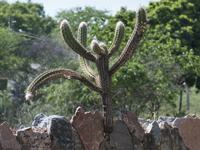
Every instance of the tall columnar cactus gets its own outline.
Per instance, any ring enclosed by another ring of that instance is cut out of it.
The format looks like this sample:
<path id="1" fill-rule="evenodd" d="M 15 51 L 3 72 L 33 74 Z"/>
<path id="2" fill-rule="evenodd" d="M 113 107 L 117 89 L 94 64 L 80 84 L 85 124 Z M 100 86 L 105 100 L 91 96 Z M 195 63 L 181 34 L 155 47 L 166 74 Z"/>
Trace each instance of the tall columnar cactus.
<path id="1" fill-rule="evenodd" d="M 114 73 L 131 58 L 137 46 L 141 39 L 144 34 L 147 21 L 145 9 L 141 7 L 137 10 L 136 17 L 136 22 L 134 30 L 129 40 L 128 41 L 126 46 L 122 52 L 116 63 L 109 69 L 109 60 L 112 55 L 118 50 L 123 39 L 125 32 L 125 25 L 121 21 L 117 23 L 114 38 L 112 43 L 109 49 L 107 47 L 104 43 L 98 43 L 97 41 L 93 40 L 91 44 L 91 52 L 87 48 L 87 25 L 85 22 L 81 22 L 78 29 L 78 33 L 77 40 L 74 36 L 71 30 L 71 28 L 67 20 L 62 20 L 60 27 L 61 33 L 66 44 L 79 55 L 79 59 L 82 70 L 86 77 L 72 70 L 68 69 L 56 69 L 47 71 L 37 76 L 27 88 L 26 97 L 27 100 L 32 100 L 34 96 L 38 95 L 38 90 L 41 85 L 52 80 L 56 78 L 77 79 L 86 85 L 93 90 L 97 92 L 101 95 L 103 107 L 104 125 L 105 133 L 111 133 L 113 126 L 112 108 L 111 89 L 111 78 Z M 88 62 L 89 61 L 96 63 L 97 71 L 98 69 L 98 74 L 93 71 Z"/>

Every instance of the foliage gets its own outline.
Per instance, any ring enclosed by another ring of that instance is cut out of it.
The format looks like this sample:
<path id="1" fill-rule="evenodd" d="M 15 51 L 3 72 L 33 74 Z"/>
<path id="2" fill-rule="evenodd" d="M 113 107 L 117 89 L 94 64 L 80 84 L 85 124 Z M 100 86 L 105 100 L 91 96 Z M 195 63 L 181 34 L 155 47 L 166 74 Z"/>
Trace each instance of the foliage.
<path id="1" fill-rule="evenodd" d="M 174 39 L 180 39 L 181 41 L 181 46 L 187 46 L 188 50 L 193 49 L 195 53 L 196 54 L 200 55 L 199 50 L 199 46 L 198 42 L 199 36 L 199 15 L 198 13 L 200 4 L 199 0 L 198 2 L 194 0 L 180 0 L 176 1 L 172 0 L 163 0 L 160 2 L 151 2 L 148 7 L 147 11 L 151 17 L 151 19 L 149 23 L 152 29 L 153 28 L 159 30 L 160 30 L 161 27 L 167 34 L 167 32 L 171 32 L 170 38 L 171 37 Z"/>
<path id="2" fill-rule="evenodd" d="M 38 113 L 42 111 L 48 115 L 54 114 L 58 114 L 70 117 L 74 114 L 76 108 L 79 106 L 86 110 L 101 109 L 101 105 L 100 96 L 94 92 L 93 92 L 88 88 L 83 86 L 83 84 L 75 81 L 68 81 L 58 80 L 48 84 L 48 86 L 43 87 L 40 91 L 41 95 L 37 97 L 38 101 L 28 107 L 26 104 L 23 105 L 21 113 L 18 117 L 20 118 L 30 118 L 30 116 L 34 117 Z M 40 40 L 36 40 L 33 44 L 33 46 L 30 46 L 32 53 L 30 54 L 32 58 L 36 58 L 34 61 L 42 65 L 36 70 L 39 72 L 49 69 L 54 68 L 57 66 L 71 69 L 80 71 L 80 68 L 77 68 L 78 64 L 77 61 L 73 61 L 76 59 L 75 53 L 68 48 L 61 38 L 60 34 L 58 30 L 54 30 L 50 37 L 44 37 Z M 79 8 L 75 8 L 68 10 L 62 11 L 58 13 L 57 18 L 63 19 L 67 18 L 69 22 L 72 23 L 72 30 L 78 31 L 77 30 L 79 22 L 83 21 L 87 22 L 88 29 L 90 30 L 92 24 L 99 26 L 105 23 L 105 20 L 110 17 L 107 13 L 107 11 L 96 10 L 95 8 L 89 7 L 83 8 L 85 9 Z M 59 106 L 65 105 L 67 107 L 60 110 L 60 107 L 49 107 L 54 106 L 58 104 L 59 102 Z M 93 17 L 94 15 L 96 19 L 91 22 L 90 17 Z M 81 20 L 80 16 L 85 16 L 85 18 Z M 71 19 L 76 20 L 74 25 Z M 78 86 L 79 91 L 75 90 Z M 28 119 L 26 123 L 30 123 Z M 81 10 L 79 11 L 74 11 L 72 10 Z M 68 18 L 69 16 L 74 16 L 70 18 Z M 23 123 L 24 120 L 25 119 L 21 119 Z M 58 51 L 57 55 L 54 54 Z M 58 49 L 62 48 L 62 51 Z M 55 57 L 57 59 L 51 59 Z M 62 82 L 62 84 L 57 84 Z M 97 16 L 103 17 L 101 18 Z"/>
<path id="3" fill-rule="evenodd" d="M 179 107 L 180 103 L 180 96 L 177 96 L 177 99 L 174 101 L 178 107 L 177 107 L 173 109 L 171 109 L 169 105 L 167 103 L 163 103 L 165 104 L 161 107 L 160 115 L 167 116 L 184 117 L 186 115 L 191 114 L 195 114 L 196 116 L 200 116 L 199 105 L 197 105 L 199 101 L 200 92 L 199 94 L 198 90 L 199 91 L 195 86 L 195 85 L 192 87 L 190 87 L 190 112 L 187 112 L 187 96 L 186 91 L 185 89 L 181 89 L 183 90 L 182 97 L 182 107 L 181 112 L 179 111 L 180 105 Z"/>
<path id="4" fill-rule="evenodd" d="M 184 67 L 187 68 L 187 75 L 191 76 L 191 74 L 194 75 L 199 75 L 200 73 L 199 67 L 200 55 L 199 38 L 200 32 L 199 27 L 199 16 L 200 2 L 195 0 L 180 0 L 176 1 L 172 0 L 163 0 L 160 2 L 150 2 L 147 11 L 150 18 L 149 25 L 150 31 L 151 29 L 154 36 L 151 37 L 157 40 L 161 38 L 160 36 L 161 36 L 160 32 L 164 33 L 165 35 L 169 33 L 169 36 L 175 40 L 178 39 L 180 40 L 180 46 L 183 47 L 187 46 L 187 50 L 184 55 L 188 55 L 192 50 L 193 56 L 188 56 L 189 61 L 185 61 Z M 181 77 L 186 79 L 188 86 L 193 86 L 195 82 L 191 82 L 191 79 L 186 76 Z M 181 55 L 183 54 L 176 51 L 174 51 L 175 56 L 176 55 Z M 165 42 L 165 39 L 160 42 Z M 200 85 L 197 84 L 198 88 Z"/>
<path id="5" fill-rule="evenodd" d="M 12 111 L 14 108 L 13 101 L 11 99 L 7 91 L 5 90 L 0 90 L 0 109 L 1 107 L 0 112 L 0 122 L 7 121 L 11 123 L 9 124 L 13 124 L 16 123 L 17 118 L 13 117 L 15 116 L 11 116 L 9 115 L 14 113 Z"/>
<path id="6" fill-rule="evenodd" d="M 48 116 L 51 115 L 61 115 L 67 117 L 69 120 L 73 116 L 78 106 L 81 106 L 84 110 L 91 111 L 98 109 L 100 110 L 102 105 L 100 95 L 95 92 L 92 91 L 83 84 L 81 82 L 72 80 L 71 81 L 67 81 L 64 79 L 59 79 L 56 81 L 54 81 L 43 86 L 40 90 L 40 95 L 31 104 L 31 105 L 24 104 L 22 108 L 22 114 L 19 115 L 22 124 L 31 125 L 32 122 L 34 118 L 38 113 L 42 112 Z M 28 118 L 30 119 L 25 119 Z"/>
<path id="7" fill-rule="evenodd" d="M 199 45 L 199 18 L 200 2 L 193 0 L 162 0 L 159 2 L 150 2 L 148 7 L 146 8 L 149 21 L 147 25 L 147 29 L 144 37 L 130 62 L 128 63 L 113 76 L 113 111 L 114 117 L 118 117 L 118 110 L 125 108 L 131 110 L 141 117 L 152 117 L 154 111 L 158 115 L 167 115 L 182 116 L 186 113 L 184 109 L 186 105 L 186 99 L 183 93 L 183 111 L 179 113 L 179 102 L 180 90 L 183 90 L 182 81 L 185 79 L 192 87 L 195 81 L 193 76 L 197 77 L 197 82 L 196 86 L 200 87 L 199 68 L 200 56 Z M 9 94 L 5 92 L 3 94 L 8 106 L 7 111 L 14 110 L 5 117 L 10 123 L 13 117 L 19 119 L 12 123 L 18 122 L 19 124 L 29 125 L 37 113 L 43 112 L 47 115 L 57 114 L 65 116 L 69 119 L 74 113 L 75 109 L 79 106 L 88 111 L 92 111 L 96 108 L 101 110 L 101 103 L 99 95 L 92 91 L 81 83 L 74 81 L 57 80 L 41 88 L 38 100 L 31 105 L 24 103 L 24 89 L 38 73 L 56 66 L 71 68 L 80 71 L 76 62 L 77 56 L 66 46 L 64 46 L 59 34 L 58 28 L 52 32 L 55 22 L 50 19 L 51 26 L 47 30 L 45 21 L 46 17 L 41 17 L 35 29 L 32 26 L 39 17 L 32 18 L 36 14 L 29 10 L 30 14 L 26 15 L 21 12 L 13 14 L 13 20 L 19 19 L 17 24 L 13 23 L 11 28 L 19 30 L 23 28 L 23 31 L 37 34 L 38 33 L 46 34 L 51 32 L 51 36 L 42 36 L 40 39 L 28 41 L 4 28 L 0 28 L 0 72 L 2 77 L 2 71 L 8 74 L 13 71 L 17 71 L 17 75 L 13 79 L 15 83 L 9 90 Z M 72 30 L 76 34 L 79 22 L 84 21 L 88 24 L 89 37 L 88 44 L 94 39 L 101 41 L 107 41 L 108 48 L 110 46 L 114 35 L 115 25 L 118 21 L 122 21 L 126 26 L 126 33 L 121 47 L 124 47 L 133 30 L 135 19 L 135 11 L 129 11 L 122 7 L 120 11 L 113 17 L 108 15 L 108 11 L 100 10 L 90 7 L 83 8 L 75 8 L 58 12 L 57 19 L 67 19 L 72 26 Z M 13 7 L 22 8 L 29 5 L 28 3 L 19 3 L 9 5 L 6 1 L 0 1 L 0 22 L 7 27 L 9 12 L 14 11 Z M 199 93 L 197 89 L 191 88 L 191 92 L 190 96 L 191 102 L 191 113 L 198 113 L 197 101 Z M 41 7 L 32 3 L 30 7 L 38 8 L 36 12 L 44 13 L 42 5 Z M 40 67 L 36 69 L 30 68 L 30 63 L 40 64 Z M 110 67 L 116 62 L 117 57 L 110 60 Z M 19 68 L 25 69 L 28 73 L 21 72 Z M 120 48 L 116 56 L 123 50 Z M 0 118 L 4 121 L 4 114 Z M 2 96 L 0 96 L 0 104 L 2 101 Z M 8 10 L 4 9 L 9 6 Z M 30 21 L 26 18 L 31 18 Z M 38 26 L 42 27 L 39 30 Z M 22 19 L 23 24 L 20 23 Z"/>
<path id="8" fill-rule="evenodd" d="M 175 40 L 171 36 L 171 32 L 166 32 L 162 27 L 154 29 L 149 20 L 146 33 L 137 50 L 135 56 L 132 60 L 134 63 L 131 62 L 127 64 L 114 75 L 113 80 L 113 102 L 114 116 L 117 116 L 119 109 L 125 108 L 134 111 L 142 117 L 147 115 L 152 116 L 153 112 L 157 112 L 157 116 L 158 115 L 163 113 L 158 109 L 164 104 L 169 104 L 171 109 L 177 109 L 176 97 L 178 96 L 180 87 L 179 83 L 181 75 L 182 75 L 188 71 L 190 71 L 191 66 L 197 70 L 194 61 L 198 61 L 198 58 L 195 57 L 193 50 L 188 51 L 188 46 L 182 46 L 181 40 L 177 39 Z M 114 24 L 121 20 L 126 24 L 126 31 L 125 40 L 127 40 L 130 35 L 134 25 L 135 12 L 129 11 L 122 7 L 120 11 L 113 17 L 108 20 L 108 24 L 99 31 L 101 33 L 95 37 L 98 39 L 102 39 L 109 42 L 105 44 L 110 44 L 114 35 L 113 32 L 115 27 Z M 79 91 L 79 95 L 74 97 L 76 98 L 72 100 L 74 101 L 78 100 L 80 105 L 87 110 L 91 110 L 91 105 L 88 106 L 81 102 L 87 101 L 87 103 L 100 103 L 99 98 L 96 99 L 97 95 L 88 88 L 84 88 L 84 90 Z M 58 89 L 63 90 L 62 85 L 56 85 L 53 91 L 55 91 Z M 90 32 L 94 33 L 97 32 L 93 26 Z M 66 98 L 67 103 L 71 103 L 70 98 Z M 56 91 L 54 94 L 50 93 L 46 95 L 51 97 L 52 95 L 56 94 Z M 113 64 L 117 59 L 113 59 L 110 64 Z M 152 19 L 150 15 L 149 15 L 148 19 Z M 73 112 L 68 112 L 68 114 L 73 114 Z M 71 108 L 73 106 L 67 105 Z M 96 108 L 98 108 L 97 104 Z"/>
<path id="9" fill-rule="evenodd" d="M 77 30 L 80 22 L 85 22 L 87 23 L 88 31 L 90 32 L 92 26 L 95 26 L 97 30 L 98 27 L 98 30 L 102 28 L 106 25 L 106 21 L 111 17 L 108 15 L 109 11 L 105 10 L 98 10 L 94 7 L 87 7 L 83 8 L 79 7 L 76 7 L 68 10 L 61 10 L 56 16 L 56 17 L 58 20 L 62 20 L 64 19 L 68 20 L 72 28 L 72 32 L 76 34 L 77 34 Z"/>
<path id="10" fill-rule="evenodd" d="M 176 103 L 172 100 L 176 100 L 177 94 L 179 93 L 180 81 L 181 76 L 188 72 L 197 72 L 199 65 L 198 61 L 199 57 L 195 55 L 191 48 L 189 52 L 187 46 L 182 44 L 181 39 L 174 39 L 171 35 L 172 33 L 168 31 L 168 32 L 161 27 L 157 28 L 153 28 L 151 20 L 152 16 L 147 13 L 150 20 L 147 26 L 147 30 L 144 37 L 141 42 L 132 61 L 132 63 L 128 63 L 124 68 L 119 70 L 115 76 L 114 74 L 114 84 L 115 106 L 117 111 L 119 108 L 125 108 L 134 111 L 138 114 L 145 116 L 147 114 L 151 114 L 156 111 L 158 113 L 159 109 L 165 102 L 169 104 L 172 108 L 176 108 Z M 131 34 L 131 30 L 134 20 L 133 16 L 134 12 L 128 11 L 122 7 L 120 11 L 112 18 L 108 22 L 107 28 L 102 32 L 106 33 L 111 33 L 114 29 L 113 24 L 119 20 L 123 18 L 123 22 L 127 25 L 126 28 L 126 35 L 125 39 Z M 113 35 L 107 34 L 104 37 L 108 39 L 109 43 L 110 43 Z M 114 58 L 113 62 L 117 60 Z"/>
<path id="11" fill-rule="evenodd" d="M 86 77 L 77 72 L 70 69 L 64 68 L 58 68 L 51 70 L 46 71 L 36 77 L 30 84 L 27 88 L 26 93 L 26 99 L 31 101 L 34 97 L 38 95 L 39 89 L 41 85 L 46 83 L 56 78 L 73 79 L 79 80 L 91 89 L 101 95 L 102 103 L 102 114 L 104 118 L 104 132 L 109 135 L 113 129 L 112 101 L 111 95 L 112 91 L 111 87 L 112 81 L 112 75 L 131 58 L 140 41 L 144 34 L 147 22 L 145 9 L 143 7 L 139 7 L 136 14 L 136 21 L 135 28 L 128 41 L 124 49 L 118 59 L 116 63 L 109 69 L 109 59 L 119 48 L 123 39 L 125 32 L 125 26 L 120 20 L 117 24 L 115 29 L 115 33 L 112 43 L 108 50 L 106 43 L 100 43 L 95 40 L 92 41 L 90 50 L 87 49 L 87 25 L 84 21 L 79 24 L 77 38 L 75 38 L 73 34 L 70 26 L 67 20 L 63 20 L 60 25 L 60 29 L 63 39 L 69 47 L 77 53 L 79 57 L 79 61 L 83 72 Z M 98 71 L 96 74 L 88 64 L 88 61 L 95 63 Z"/>
<path id="12" fill-rule="evenodd" d="M 173 100 L 176 98 L 176 93 L 178 92 L 178 88 L 177 81 L 184 71 L 178 63 L 179 59 L 178 57 L 171 55 L 170 51 L 167 50 L 170 46 L 171 50 L 179 48 L 179 42 L 174 40 L 171 45 L 167 44 L 162 44 L 158 41 L 148 39 L 148 35 L 146 35 L 141 43 L 135 56 L 133 59 L 133 61 L 138 63 L 128 63 L 130 69 L 122 70 L 116 78 L 117 82 L 121 77 L 121 84 L 116 84 L 117 91 L 123 91 L 117 88 L 126 87 L 128 90 L 122 92 L 122 96 L 118 99 L 124 99 L 123 93 L 128 93 L 129 90 L 131 94 L 125 96 L 126 101 L 131 101 L 123 107 L 136 112 L 138 114 L 142 113 L 146 115 L 147 114 L 151 115 L 154 112 L 158 112 L 160 107 L 162 106 L 163 102 L 167 102 L 172 108 L 176 107 L 176 106 Z M 123 77 L 126 71 L 129 75 Z M 180 48 L 183 52 L 187 48 Z"/>
<path id="13" fill-rule="evenodd" d="M 7 113 L 9 110 L 9 114 L 6 118 L 7 121 L 12 120 L 12 118 L 19 118 L 22 113 L 21 107 L 24 102 L 24 91 L 27 86 L 31 81 L 36 74 L 47 68 L 51 68 L 58 64 L 59 61 L 61 67 L 62 66 L 69 65 L 77 69 L 78 64 L 73 63 L 72 59 L 74 54 L 65 50 L 69 49 L 65 45 L 57 44 L 58 38 L 53 36 L 42 36 L 41 38 L 33 40 L 34 39 L 28 39 L 15 32 L 13 32 L 8 29 L 1 27 L 0 30 L 0 78 L 7 78 L 9 85 L 7 89 L 9 96 L 7 102 L 11 102 L 12 107 L 7 107 Z M 17 119 L 9 123 L 11 125 L 19 123 Z M 62 63 L 64 59 L 68 63 Z M 1 116 L 0 118 L 1 120 L 3 116 Z"/>
<path id="14" fill-rule="evenodd" d="M 22 45 L 20 45 L 22 41 L 26 40 L 25 39 L 17 34 L 10 32 L 9 29 L 7 29 L 0 27 L 0 76 L 7 77 L 10 75 L 8 74 L 14 73 L 17 69 L 21 68 L 23 63 L 24 63 L 24 59 L 22 59 L 20 58 L 18 50 L 20 49 L 23 49 Z M 22 51 L 24 50 L 20 50 Z"/>
<path id="15" fill-rule="evenodd" d="M 11 23 L 10 25 L 11 27 L 14 31 L 23 32 L 35 34 L 50 34 L 52 30 L 56 25 L 56 22 L 50 17 L 45 15 L 44 7 L 40 4 L 28 2 L 29 3 L 22 3 L 18 1 L 16 3 L 10 4 L 4 1 L 1 1 L 0 4 L 0 24 L 2 24 L 7 27 L 9 26 L 8 21 L 9 23 L 9 17 L 11 17 Z"/>

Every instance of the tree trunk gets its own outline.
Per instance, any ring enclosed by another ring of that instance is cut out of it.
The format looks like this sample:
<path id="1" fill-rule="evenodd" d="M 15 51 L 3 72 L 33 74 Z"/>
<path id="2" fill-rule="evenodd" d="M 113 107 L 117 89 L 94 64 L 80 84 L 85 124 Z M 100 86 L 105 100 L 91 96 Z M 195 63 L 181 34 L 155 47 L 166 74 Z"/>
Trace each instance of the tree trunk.
<path id="1" fill-rule="evenodd" d="M 190 112 L 190 102 L 189 97 L 190 93 L 189 92 L 189 88 L 187 84 L 186 83 L 185 81 L 183 84 L 184 85 L 186 89 L 187 101 L 187 111 Z"/>
<path id="2" fill-rule="evenodd" d="M 182 105 L 182 88 L 180 92 L 180 96 L 179 109 L 179 115 L 181 113 Z"/>

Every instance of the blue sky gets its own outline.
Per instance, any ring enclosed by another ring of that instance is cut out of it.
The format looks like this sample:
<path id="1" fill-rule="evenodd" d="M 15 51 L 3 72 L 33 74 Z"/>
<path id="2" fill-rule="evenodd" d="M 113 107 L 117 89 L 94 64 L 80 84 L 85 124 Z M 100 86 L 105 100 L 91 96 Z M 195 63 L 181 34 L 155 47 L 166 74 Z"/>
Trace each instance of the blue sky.
<path id="1" fill-rule="evenodd" d="M 159 0 L 30 0 L 32 1 L 30 2 L 43 4 L 46 14 L 52 17 L 54 17 L 59 10 L 69 9 L 75 7 L 81 7 L 90 6 L 94 7 L 98 9 L 103 9 L 110 10 L 112 15 L 116 14 L 117 11 L 119 11 L 121 6 L 123 6 L 127 8 L 129 10 L 136 10 L 138 6 L 148 6 L 149 2 L 152 1 L 161 1 Z M 17 1 L 17 0 L 7 0 L 8 3 L 13 3 Z M 29 0 L 19 0 L 21 2 L 26 2 Z"/>

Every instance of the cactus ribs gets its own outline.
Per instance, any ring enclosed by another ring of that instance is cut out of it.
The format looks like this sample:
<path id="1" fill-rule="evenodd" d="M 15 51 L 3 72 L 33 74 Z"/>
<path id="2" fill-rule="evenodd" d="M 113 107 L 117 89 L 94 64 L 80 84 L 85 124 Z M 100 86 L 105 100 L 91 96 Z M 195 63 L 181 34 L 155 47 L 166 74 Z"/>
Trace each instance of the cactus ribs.
<path id="1" fill-rule="evenodd" d="M 87 76 L 85 77 L 79 73 L 69 69 L 56 69 L 47 71 L 43 73 L 36 77 L 28 87 L 26 91 L 26 100 L 32 100 L 34 96 L 37 96 L 38 92 L 40 86 L 45 83 L 56 78 L 75 79 L 80 81 L 93 90 L 100 94 L 102 99 L 103 108 L 104 126 L 104 130 L 106 134 L 112 133 L 113 127 L 112 104 L 111 93 L 111 78 L 114 73 L 131 58 L 145 31 L 147 21 L 146 16 L 146 12 L 143 7 L 139 7 L 136 13 L 136 22 L 134 30 L 132 34 L 120 56 L 115 64 L 109 70 L 109 60 L 112 55 L 119 49 L 125 33 L 125 25 L 121 21 L 116 24 L 115 33 L 113 41 L 109 49 L 107 47 L 104 43 L 98 43 L 97 41 L 93 40 L 91 44 L 91 52 L 87 48 L 87 25 L 85 22 L 81 22 L 78 29 L 78 33 L 77 40 L 73 34 L 71 28 L 67 20 L 64 20 L 61 22 L 60 29 L 62 36 L 67 45 L 79 55 L 79 60 L 83 73 Z M 88 61 L 95 63 L 98 71 L 98 74 L 90 67 Z"/>

